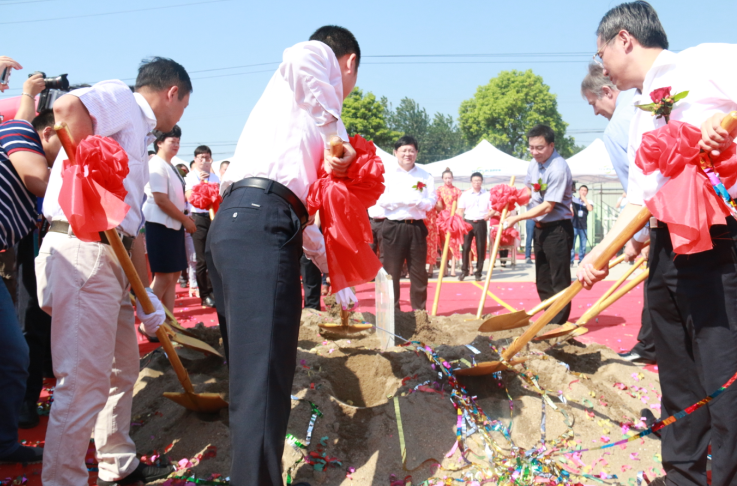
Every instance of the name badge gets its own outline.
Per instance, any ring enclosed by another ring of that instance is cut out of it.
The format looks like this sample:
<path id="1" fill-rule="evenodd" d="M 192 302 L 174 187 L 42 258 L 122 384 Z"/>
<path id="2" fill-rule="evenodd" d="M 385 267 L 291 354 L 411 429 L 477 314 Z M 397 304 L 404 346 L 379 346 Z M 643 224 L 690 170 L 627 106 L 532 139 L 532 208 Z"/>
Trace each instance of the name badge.
<path id="1" fill-rule="evenodd" d="M 578 217 L 580 218 L 584 217 L 584 213 L 583 210 L 578 210 Z"/>

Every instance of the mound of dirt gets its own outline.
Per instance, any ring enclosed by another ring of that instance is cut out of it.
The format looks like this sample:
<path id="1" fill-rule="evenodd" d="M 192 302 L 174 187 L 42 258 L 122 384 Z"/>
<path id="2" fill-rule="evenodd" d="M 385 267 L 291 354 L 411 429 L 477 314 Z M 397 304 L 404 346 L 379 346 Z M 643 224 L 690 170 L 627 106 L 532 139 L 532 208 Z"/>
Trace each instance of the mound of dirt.
<path id="1" fill-rule="evenodd" d="M 314 484 L 337 485 L 387 484 L 392 474 L 400 479 L 411 474 L 413 485 L 433 477 L 467 478 L 479 472 L 484 463 L 484 449 L 478 434 L 470 435 L 466 443 L 473 451 L 467 457 L 479 466 L 452 472 L 461 465 L 458 451 L 446 458 L 456 440 L 456 412 L 449 398 L 450 387 L 424 354 L 407 345 L 380 352 L 377 331 L 371 330 L 349 335 L 324 332 L 318 324 L 339 321 L 339 315 L 307 310 L 303 312 L 293 390 L 294 400 L 287 432 L 304 443 L 314 403 L 323 415 L 317 419 L 307 452 L 320 459 L 306 464 L 301 453 L 287 443 L 283 457 L 284 477 L 290 475 L 295 483 L 304 480 Z M 660 390 L 658 376 L 622 360 L 608 347 L 571 341 L 552 350 L 547 343 L 532 343 L 522 354 L 528 357 L 527 376 L 538 376 L 540 386 L 547 391 L 559 410 L 546 406 L 546 434 L 549 441 L 567 432 L 566 421 L 573 421 L 574 439 L 583 449 L 622 439 L 628 429 L 644 428 L 639 410 L 648 407 L 659 417 Z M 218 473 L 227 477 L 230 463 L 227 409 L 213 416 L 191 412 L 161 396 L 166 391 L 182 390 L 163 352 L 158 350 L 144 359 L 134 398 L 134 424 L 131 433 L 141 455 L 167 451 L 172 460 L 191 459 L 216 448 L 216 456 L 202 460 L 191 469 L 200 479 Z M 431 318 L 424 312 L 397 313 L 395 328 L 397 335 L 432 346 L 438 355 L 456 367 L 499 358 L 494 350 L 505 347 L 525 329 L 479 334 L 480 321 L 470 314 Z M 498 377 L 488 376 L 459 379 L 491 419 L 511 423 L 511 438 L 516 447 L 531 448 L 541 443 L 542 397 L 514 372 L 504 372 Z M 661 474 L 659 439 L 649 436 L 612 449 L 585 452 L 580 457 L 568 458 L 570 470 L 600 477 L 616 476 L 623 485 L 643 470 L 650 478 Z M 197 392 L 228 393 L 227 369 L 222 359 L 178 349 Z M 395 402 L 397 396 L 406 446 L 406 471 L 402 463 Z M 198 335 L 216 348 L 220 345 L 218 328 L 201 328 Z M 511 445 L 500 433 L 493 437 L 506 450 Z M 375 322 L 373 314 L 356 315 L 358 319 Z"/>

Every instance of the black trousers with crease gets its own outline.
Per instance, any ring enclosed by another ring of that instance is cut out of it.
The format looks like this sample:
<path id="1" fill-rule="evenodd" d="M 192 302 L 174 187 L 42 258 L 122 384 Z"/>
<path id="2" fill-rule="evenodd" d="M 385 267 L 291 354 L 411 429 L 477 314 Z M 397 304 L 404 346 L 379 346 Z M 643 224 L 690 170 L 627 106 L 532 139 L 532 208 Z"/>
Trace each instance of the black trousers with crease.
<path id="1" fill-rule="evenodd" d="M 543 228 L 534 227 L 534 241 L 536 280 L 537 291 L 541 301 L 548 299 L 571 285 L 570 254 L 573 243 L 573 228 L 570 220 L 562 220 L 557 224 Z M 570 316 L 571 304 L 566 305 L 550 322 L 556 324 L 564 324 Z"/>
<path id="2" fill-rule="evenodd" d="M 196 256 L 196 264 L 195 268 L 200 298 L 203 301 L 212 294 L 212 285 L 208 270 L 205 254 L 206 250 L 206 243 L 211 224 L 209 213 L 193 213 L 196 230 L 192 235 Z"/>
<path id="3" fill-rule="evenodd" d="M 302 253 L 302 232 L 300 222 L 289 204 L 278 195 L 256 188 L 240 188 L 227 193 L 209 232 L 206 252 L 220 324 L 226 346 L 230 373 L 230 431 L 232 460 L 230 476 L 232 485 L 282 486 L 282 457 L 290 412 L 292 385 L 296 366 L 297 348 L 301 313 L 300 260 Z"/>
<path id="4" fill-rule="evenodd" d="M 471 270 L 470 256 L 471 250 L 471 245 L 474 237 L 476 238 L 477 260 L 475 275 L 481 276 L 485 260 L 488 235 L 488 224 L 486 220 L 482 220 L 474 222 L 467 220 L 465 221 L 472 225 L 472 229 L 464 236 L 464 240 L 462 258 L 462 270 L 465 275 L 469 275 Z"/>
<path id="5" fill-rule="evenodd" d="M 394 292 L 395 308 L 399 309 L 400 293 L 400 281 L 403 264 L 407 262 L 410 281 L 410 302 L 413 310 L 426 310 L 428 275 L 425 266 L 427 251 L 427 239 L 428 231 L 422 219 L 410 223 L 385 219 L 381 227 L 382 262 L 386 271 L 392 278 Z"/>
<path id="6" fill-rule="evenodd" d="M 304 308 L 311 308 L 317 310 L 321 310 L 321 298 L 322 274 L 319 268 L 309 259 L 303 254 L 300 260 L 300 269 L 304 294 Z"/>

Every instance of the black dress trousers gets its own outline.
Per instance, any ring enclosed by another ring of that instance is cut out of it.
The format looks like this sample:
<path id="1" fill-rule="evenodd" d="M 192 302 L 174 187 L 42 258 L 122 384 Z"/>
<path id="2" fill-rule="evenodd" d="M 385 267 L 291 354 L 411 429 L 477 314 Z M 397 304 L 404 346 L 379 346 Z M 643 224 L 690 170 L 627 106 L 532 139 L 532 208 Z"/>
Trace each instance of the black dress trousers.
<path id="1" fill-rule="evenodd" d="M 718 389 L 737 372 L 737 256 L 734 241 L 737 237 L 737 222 L 730 217 L 727 225 L 712 226 L 711 231 L 713 250 L 691 255 L 676 255 L 673 251 L 669 231 L 663 227 L 651 229 L 650 273 L 646 287 L 662 393 L 662 416 L 667 417 L 695 403 Z M 662 460 L 668 486 L 706 486 L 707 447 L 712 443 L 711 482 L 713 486 L 737 485 L 737 385 L 733 385 L 706 406 L 662 429 Z"/>
<path id="2" fill-rule="evenodd" d="M 304 294 L 304 308 L 309 308 L 321 311 L 321 296 L 322 274 L 319 268 L 309 259 L 303 254 L 300 261 L 302 283 Z"/>
<path id="3" fill-rule="evenodd" d="M 562 220 L 556 224 L 540 228 L 536 226 L 534 232 L 534 241 L 536 280 L 537 292 L 542 302 L 571 286 L 570 253 L 573 243 L 573 228 L 570 220 Z M 564 324 L 569 318 L 571 307 L 570 303 L 552 319 L 551 324 Z"/>
<path id="4" fill-rule="evenodd" d="M 211 226 L 211 221 L 209 213 L 192 213 L 196 227 L 196 231 L 192 235 L 196 258 L 196 264 L 195 268 L 200 298 L 203 301 L 212 294 L 212 286 L 208 271 L 205 254 L 207 237 Z"/>
<path id="5" fill-rule="evenodd" d="M 477 261 L 475 275 L 481 277 L 485 260 L 488 235 L 488 228 L 486 220 L 473 221 L 465 220 L 465 222 L 471 225 L 472 229 L 464 236 L 464 240 L 462 258 L 462 270 L 465 275 L 469 275 L 471 268 L 470 258 L 471 246 L 474 236 L 476 239 Z"/>
<path id="6" fill-rule="evenodd" d="M 637 337 L 638 343 L 632 348 L 632 352 L 636 353 L 643 358 L 652 361 L 656 361 L 655 346 L 652 330 L 652 326 L 648 304 L 647 292 L 644 292 L 643 297 L 643 308 L 641 316 L 641 327 Z"/>
<path id="7" fill-rule="evenodd" d="M 427 251 L 427 240 L 428 230 L 422 220 L 414 220 L 413 222 L 397 221 L 387 219 L 382 223 L 381 240 L 383 257 L 382 262 L 385 269 L 392 278 L 394 293 L 395 308 L 399 310 L 400 292 L 400 282 L 403 264 L 407 262 L 410 281 L 410 302 L 413 310 L 426 310 L 428 275 L 425 266 Z"/>
<path id="8" fill-rule="evenodd" d="M 297 347 L 301 313 L 300 260 L 302 253 L 302 232 L 299 220 L 288 203 L 277 195 L 257 188 L 237 188 L 226 195 L 209 232 L 206 252 L 221 329 L 228 346 L 227 358 L 230 370 L 230 429 L 232 462 L 230 476 L 232 485 L 282 486 L 282 458 L 291 406 L 290 396 L 296 364 Z"/>
<path id="9" fill-rule="evenodd" d="M 383 252 L 381 247 L 382 227 L 385 220 L 383 219 L 375 219 L 371 218 L 370 222 L 372 233 L 373 240 L 370 246 L 373 252 L 378 255 L 379 259 L 383 262 Z"/>

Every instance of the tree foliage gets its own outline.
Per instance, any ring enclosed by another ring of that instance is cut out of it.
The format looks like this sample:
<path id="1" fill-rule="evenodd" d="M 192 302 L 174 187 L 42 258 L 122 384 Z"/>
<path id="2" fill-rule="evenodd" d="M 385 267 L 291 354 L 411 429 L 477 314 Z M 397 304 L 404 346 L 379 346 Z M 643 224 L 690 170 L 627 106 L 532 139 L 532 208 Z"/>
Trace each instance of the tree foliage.
<path id="1" fill-rule="evenodd" d="M 390 129 L 387 122 L 387 118 L 389 114 L 388 103 L 386 98 L 378 100 L 374 94 L 370 92 L 364 94 L 361 89 L 355 88 L 344 102 L 342 112 L 342 118 L 349 135 L 359 134 L 368 140 L 372 141 L 383 149 L 391 152 L 394 141 L 402 135 Z"/>
<path id="2" fill-rule="evenodd" d="M 563 157 L 571 157 L 575 146 L 574 139 L 565 135 L 567 124 L 563 120 L 558 110 L 556 97 L 540 76 L 536 75 L 530 69 L 524 72 L 513 70 L 502 72 L 487 84 L 479 87 L 473 97 L 462 102 L 459 110 L 461 131 L 470 144 L 475 147 L 483 138 L 502 151 L 519 158 L 529 160 L 526 134 L 529 129 L 538 124 L 549 125 L 556 133 L 556 148 Z"/>

